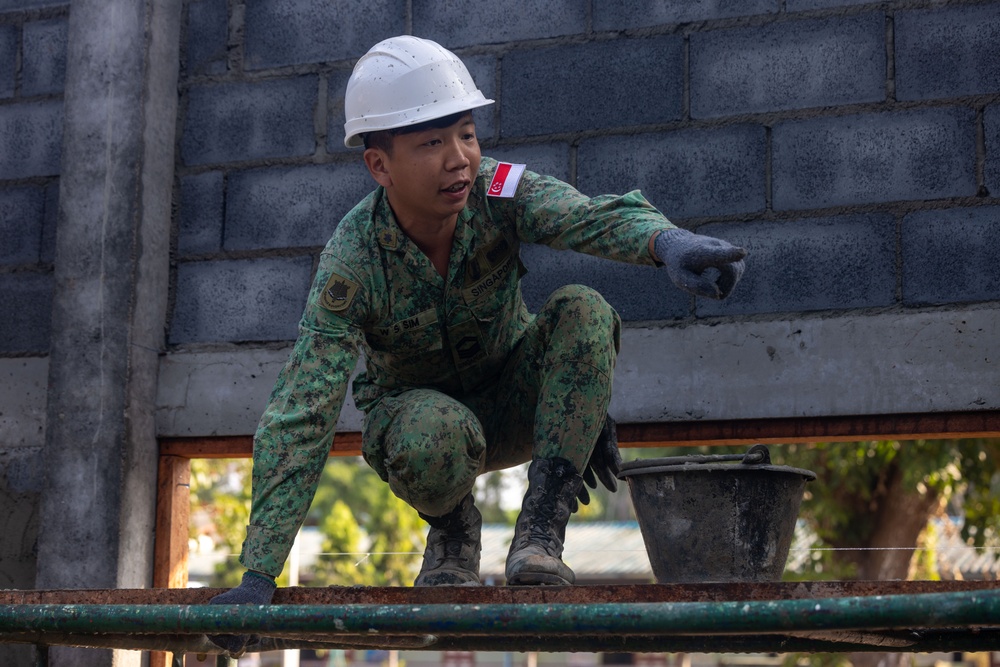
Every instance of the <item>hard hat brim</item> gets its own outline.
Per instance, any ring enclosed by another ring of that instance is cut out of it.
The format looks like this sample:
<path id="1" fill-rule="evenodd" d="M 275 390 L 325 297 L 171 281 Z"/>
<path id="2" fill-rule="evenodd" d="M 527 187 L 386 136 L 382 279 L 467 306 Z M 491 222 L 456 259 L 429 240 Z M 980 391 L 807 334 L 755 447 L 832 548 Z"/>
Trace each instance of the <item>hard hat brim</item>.
<path id="1" fill-rule="evenodd" d="M 438 119 L 457 113 L 494 104 L 494 100 L 487 98 L 477 90 L 463 99 L 454 100 L 448 103 L 417 107 L 379 115 L 369 115 L 353 119 L 345 123 L 345 147 L 352 148 L 363 146 L 363 135 L 372 132 L 398 129 Z"/>

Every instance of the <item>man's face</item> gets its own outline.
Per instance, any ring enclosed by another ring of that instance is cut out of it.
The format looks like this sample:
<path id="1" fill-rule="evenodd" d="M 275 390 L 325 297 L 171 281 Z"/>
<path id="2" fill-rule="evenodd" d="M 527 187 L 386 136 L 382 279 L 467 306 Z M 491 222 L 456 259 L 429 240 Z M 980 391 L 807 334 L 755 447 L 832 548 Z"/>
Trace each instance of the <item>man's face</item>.
<path id="1" fill-rule="evenodd" d="M 394 212 L 404 228 L 411 225 L 432 226 L 454 222 L 459 212 L 465 207 L 472 184 L 479 170 L 481 154 L 471 113 L 459 118 L 454 124 L 440 129 L 432 128 L 394 136 L 391 155 L 382 153 L 387 181 L 378 180 L 385 186 Z"/>

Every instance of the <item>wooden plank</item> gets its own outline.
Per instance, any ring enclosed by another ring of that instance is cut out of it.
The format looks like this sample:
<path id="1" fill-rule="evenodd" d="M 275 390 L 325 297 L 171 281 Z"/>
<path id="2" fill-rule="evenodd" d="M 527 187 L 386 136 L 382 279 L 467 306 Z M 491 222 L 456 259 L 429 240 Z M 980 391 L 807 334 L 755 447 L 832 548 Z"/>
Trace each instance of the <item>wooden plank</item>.
<path id="1" fill-rule="evenodd" d="M 188 581 L 187 563 L 188 559 L 188 538 L 190 511 L 190 458 L 174 456 L 160 456 L 159 461 L 156 515 L 156 538 L 154 548 L 154 587 L 165 588 L 186 588 Z"/>
<path id="2" fill-rule="evenodd" d="M 158 463 L 158 479 L 154 552 L 154 572 L 153 583 L 156 588 L 186 589 L 188 581 L 188 539 L 190 508 L 190 457 L 160 455 Z M 151 651 L 149 661 L 149 667 L 169 667 L 171 654 L 161 651 Z"/>
<path id="3" fill-rule="evenodd" d="M 751 444 L 756 443 L 775 444 L 797 442 L 847 441 L 889 439 L 901 440 L 1000 437 L 1000 411 L 977 411 L 958 413 L 936 413 L 732 420 L 716 420 L 618 424 L 619 441 L 622 447 L 648 447 Z M 252 456 L 252 436 L 223 436 L 198 438 L 166 438 L 161 440 L 161 454 L 198 458 L 248 458 Z M 330 456 L 359 456 L 361 447 L 361 434 L 357 432 L 336 433 Z"/>
<path id="4" fill-rule="evenodd" d="M 841 442 L 890 439 L 897 440 L 975 438 L 1000 438 L 1000 411 L 978 411 L 959 413 L 935 413 L 788 418 L 776 419 L 721 420 L 624 424 L 618 425 L 619 439 L 623 446 L 727 445 L 760 443 L 775 444 L 798 442 Z"/>
<path id="5" fill-rule="evenodd" d="M 252 436 L 247 435 L 233 436 L 162 438 L 159 442 L 161 455 L 182 456 L 188 458 L 251 458 L 253 451 Z M 337 432 L 329 456 L 359 456 L 361 452 L 361 432 Z"/>
<path id="6" fill-rule="evenodd" d="M 160 455 L 158 462 L 158 484 L 157 493 L 153 583 L 156 588 L 169 588 L 186 590 L 188 575 L 188 534 L 190 510 L 190 457 Z M 164 651 L 151 651 L 149 655 L 149 667 L 170 667 L 172 654 Z"/>

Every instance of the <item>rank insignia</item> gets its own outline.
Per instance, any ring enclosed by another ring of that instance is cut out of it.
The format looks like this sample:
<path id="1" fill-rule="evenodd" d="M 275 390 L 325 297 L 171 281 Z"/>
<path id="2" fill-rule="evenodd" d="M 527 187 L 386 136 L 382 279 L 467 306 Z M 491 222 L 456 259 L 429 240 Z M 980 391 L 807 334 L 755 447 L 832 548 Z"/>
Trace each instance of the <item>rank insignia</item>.
<path id="1" fill-rule="evenodd" d="M 399 235 L 395 229 L 385 229 L 378 234 L 378 243 L 384 248 L 391 251 L 397 250 L 400 245 Z"/>

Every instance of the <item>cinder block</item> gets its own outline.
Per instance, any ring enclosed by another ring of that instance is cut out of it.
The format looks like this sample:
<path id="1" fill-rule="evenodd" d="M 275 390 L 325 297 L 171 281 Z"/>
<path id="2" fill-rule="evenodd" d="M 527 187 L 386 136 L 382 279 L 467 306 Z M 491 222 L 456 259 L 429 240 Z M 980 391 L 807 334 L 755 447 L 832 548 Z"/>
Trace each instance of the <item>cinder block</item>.
<path id="1" fill-rule="evenodd" d="M 26 273 L 0 274 L 0 354 L 43 354 L 48 352 L 50 340 L 53 280 L 51 274 Z"/>
<path id="2" fill-rule="evenodd" d="M 698 233 L 721 238 L 748 250 L 745 274 L 727 300 L 695 299 L 698 317 L 780 312 L 795 312 L 888 306 L 895 302 L 895 221 L 889 213 L 773 222 L 721 223 L 705 225 L 697 229 Z"/>
<path id="3" fill-rule="evenodd" d="M 675 121 L 682 117 L 683 85 L 683 38 L 677 34 L 644 38 L 624 39 L 538 48 L 523 48 L 505 55 L 501 65 L 501 136 L 505 138 L 621 127 Z"/>
<path id="4" fill-rule="evenodd" d="M 40 95 L 61 93 L 64 87 L 66 64 L 67 28 L 67 19 L 59 18 L 50 20 L 27 22 L 23 29 L 23 52 L 22 95 Z"/>
<path id="5" fill-rule="evenodd" d="M 50 263 L 54 261 L 59 205 L 59 180 L 54 180 L 45 189 L 45 205 L 40 253 L 40 260 L 44 263 Z"/>
<path id="6" fill-rule="evenodd" d="M 261 69 L 307 63 L 329 62 L 344 59 L 357 59 L 378 41 L 405 32 L 405 5 L 395 0 L 367 0 L 363 2 L 331 2 L 327 0 L 258 0 L 245 4 L 245 66 L 249 69 Z"/>
<path id="7" fill-rule="evenodd" d="M 955 107 L 791 121 L 779 124 L 773 130 L 773 206 L 776 210 L 800 209 L 894 201 L 922 200 L 975 195 L 977 188 L 975 170 L 975 113 L 972 109 Z"/>
<path id="8" fill-rule="evenodd" d="M 986 150 L 985 173 L 985 185 L 993 197 L 1000 195 L 1000 106 L 994 105 L 986 108 L 984 115 L 984 123 Z"/>
<path id="9" fill-rule="evenodd" d="M 227 194 L 225 234 L 223 243 L 226 250 L 296 247 L 325 246 L 333 231 L 344 215 L 377 186 L 359 157 L 357 161 L 345 164 L 250 170 L 230 173 Z"/>
<path id="10" fill-rule="evenodd" d="M 1000 4 L 994 2 L 977 5 L 961 5 L 940 9 L 900 11 L 895 14 L 896 97 L 901 100 L 929 99 L 1000 92 Z"/>
<path id="11" fill-rule="evenodd" d="M 326 150 L 330 153 L 341 153 L 356 150 L 345 147 L 344 142 L 345 135 L 344 126 L 346 121 L 344 104 L 345 100 L 346 87 L 352 72 L 351 68 L 350 69 L 336 70 L 329 75 L 327 82 L 327 135 Z"/>
<path id="12" fill-rule="evenodd" d="M 176 302 L 171 320 L 169 344 L 205 342 L 272 341 L 294 340 L 310 286 L 313 257 L 297 257 L 205 262 L 182 262 L 177 267 Z"/>
<path id="13" fill-rule="evenodd" d="M 10 179 L 59 174 L 63 123 L 63 106 L 61 100 L 53 100 L 0 106 L 0 179 Z"/>
<path id="14" fill-rule="evenodd" d="M 745 124 L 712 129 L 686 130 L 656 134 L 640 134 L 624 137 L 604 137 L 582 142 L 578 151 L 577 172 L 579 189 L 591 196 L 608 193 L 618 194 L 640 188 L 653 205 L 669 217 L 683 218 L 748 213 L 764 210 L 766 205 L 765 182 L 766 135 L 763 126 Z"/>
<path id="15" fill-rule="evenodd" d="M 3 450 L 4 464 L 2 487 L 3 503 L 21 507 L 17 508 L 27 514 L 21 515 L 25 519 L 24 523 L 18 522 L 18 529 L 37 531 L 37 516 L 28 520 L 28 514 L 33 515 L 37 512 L 33 505 L 38 502 L 38 494 L 44 492 L 45 482 L 45 457 L 41 456 L 44 443 L 44 433 L 40 433 L 40 446 L 13 446 L 5 441 Z M 23 581 L 29 587 L 34 584 L 33 550 L 29 548 L 8 554 L 19 559 L 30 560 L 32 566 Z M 27 571 L 27 562 L 17 564 Z M 22 381 L 29 379 L 22 375 L 18 379 Z"/>
<path id="16" fill-rule="evenodd" d="M 664 2 L 660 0 L 603 0 L 593 3 L 593 22 L 595 30 L 617 30 L 715 19 L 778 13 L 782 5 L 779 0 L 685 0 L 681 2 Z"/>
<path id="17" fill-rule="evenodd" d="M 522 280 L 522 292 L 530 311 L 536 312 L 555 289 L 568 284 L 584 284 L 599 291 L 625 321 L 666 320 L 682 318 L 690 313 L 690 297 L 674 286 L 666 272 L 653 267 L 624 264 L 571 251 L 558 251 L 542 245 L 526 244 L 522 248 L 522 259 L 529 271 Z"/>
<path id="18" fill-rule="evenodd" d="M 694 33 L 690 38 L 691 115 L 700 118 L 881 101 L 885 98 L 886 73 L 885 18 L 881 12 L 848 17 L 821 20 L 789 21 L 752 27 Z"/>
<path id="19" fill-rule="evenodd" d="M 498 0 L 476 4 L 473 11 L 467 3 L 452 0 L 444 2 L 413 2 L 413 33 L 433 40 L 451 49 L 484 43 L 484 26 L 489 26 L 488 42 L 495 43 L 565 36 L 586 33 L 587 4 L 578 0 L 551 0 L 547 2 L 525 2 L 521 0 Z"/>
<path id="20" fill-rule="evenodd" d="M 12 11 L 37 8 L 48 7 L 68 6 L 70 3 L 66 0 L 0 0 L 0 11 Z"/>
<path id="21" fill-rule="evenodd" d="M 41 187 L 13 187 L 0 189 L 0 264 L 38 263 L 44 216 L 45 193 Z"/>
<path id="22" fill-rule="evenodd" d="M 940 304 L 985 301 L 996 301 L 1000 296 L 1000 264 L 997 260 L 997 250 L 1000 246 L 1000 206 L 959 209 L 919 211 L 906 216 L 903 221 L 901 241 L 903 273 L 902 289 L 904 305 Z"/>
<path id="23" fill-rule="evenodd" d="M 497 61 L 496 57 L 489 55 L 481 55 L 479 56 L 462 56 L 463 60 L 477 86 L 488 99 L 497 100 L 497 87 L 496 83 Z M 479 108 L 473 111 L 477 135 L 483 142 L 495 138 L 497 127 L 495 120 L 498 113 L 498 103 Z"/>
<path id="24" fill-rule="evenodd" d="M 224 181 L 222 173 L 213 171 L 182 178 L 180 185 L 180 201 L 178 221 L 177 253 L 182 256 L 191 254 L 216 252 L 221 249 L 224 208 Z"/>
<path id="25" fill-rule="evenodd" d="M 18 45 L 18 34 L 17 27 L 13 25 L 0 24 L 0 98 L 8 98 L 14 96 Z"/>
<path id="26" fill-rule="evenodd" d="M 568 144 L 562 143 L 510 146 L 500 146 L 487 152 L 488 156 L 501 161 L 525 164 L 527 169 L 540 174 L 552 176 L 566 182 L 570 182 L 570 157 Z"/>
<path id="27" fill-rule="evenodd" d="M 791 13 L 816 9 L 823 9 L 839 7 L 845 7 L 862 4 L 870 4 L 870 0 L 786 0 L 786 11 Z"/>
<path id="28" fill-rule="evenodd" d="M 299 76 L 291 78 L 241 83 L 206 84 L 193 86 L 188 90 L 181 147 L 184 164 L 193 165 L 235 161 L 310 155 L 315 151 L 314 109 L 318 92 L 318 79 L 314 76 Z"/>
<path id="29" fill-rule="evenodd" d="M 184 44 L 184 52 L 182 58 L 183 74 L 189 76 L 223 74 L 227 71 L 229 17 L 227 2 L 220 0 L 193 0 L 187 4 L 186 38 Z"/>

